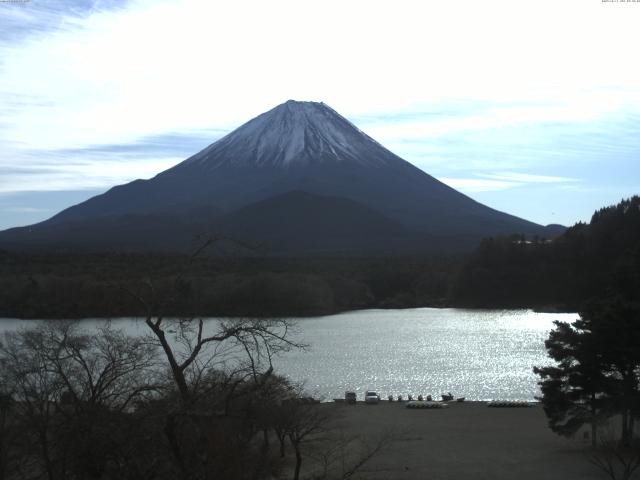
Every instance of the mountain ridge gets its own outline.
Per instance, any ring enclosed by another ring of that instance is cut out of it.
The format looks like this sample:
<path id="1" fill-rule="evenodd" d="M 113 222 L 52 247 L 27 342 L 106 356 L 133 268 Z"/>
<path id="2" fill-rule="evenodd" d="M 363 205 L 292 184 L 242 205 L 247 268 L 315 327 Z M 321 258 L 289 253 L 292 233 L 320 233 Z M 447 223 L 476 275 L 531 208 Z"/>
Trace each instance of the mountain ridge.
<path id="1" fill-rule="evenodd" d="M 237 158 L 225 154 L 231 148 L 236 156 L 239 148 L 253 151 L 255 155 L 250 165 L 286 168 L 296 163 L 316 162 L 330 159 L 337 162 L 354 161 L 371 167 L 387 163 L 376 157 L 368 158 L 366 163 L 357 150 L 359 144 L 370 141 L 379 147 L 384 147 L 359 129 L 351 122 L 323 102 L 302 102 L 289 100 L 247 122 L 196 154 L 183 162 L 184 166 L 198 163 L 213 169 L 224 164 L 238 166 Z M 304 155 L 308 144 L 315 154 L 313 158 Z M 274 144 L 277 148 L 277 155 L 272 155 Z M 405 161 L 396 156 L 398 160 Z"/>
<path id="2" fill-rule="evenodd" d="M 545 227 L 485 206 L 444 184 L 382 146 L 334 110 L 323 103 L 290 100 L 254 118 L 184 161 L 148 180 L 138 180 L 114 187 L 107 192 L 64 210 L 41 224 L 0 233 L 0 245 L 10 237 L 28 243 L 40 233 L 44 235 L 50 225 L 84 221 L 94 225 L 95 219 L 128 215 L 180 217 L 182 225 L 202 224 L 193 212 L 201 209 L 216 209 L 222 215 L 229 215 L 240 209 L 292 191 L 303 192 L 321 197 L 328 208 L 338 208 L 325 199 L 332 197 L 342 198 L 379 213 L 381 217 L 400 224 L 404 229 L 424 238 L 449 239 L 463 249 L 472 249 L 482 237 L 515 233 L 546 236 Z M 327 242 L 331 232 L 326 232 Z"/>

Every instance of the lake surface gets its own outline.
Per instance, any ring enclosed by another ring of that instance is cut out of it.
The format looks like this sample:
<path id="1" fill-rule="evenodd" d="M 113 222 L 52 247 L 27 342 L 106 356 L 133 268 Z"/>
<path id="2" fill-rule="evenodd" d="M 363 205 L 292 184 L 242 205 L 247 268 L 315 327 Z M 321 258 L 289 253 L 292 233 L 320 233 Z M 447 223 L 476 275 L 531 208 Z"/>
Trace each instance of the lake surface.
<path id="1" fill-rule="evenodd" d="M 308 351 L 290 352 L 274 361 L 276 371 L 304 384 L 307 391 L 326 400 L 344 396 L 344 390 L 355 390 L 361 399 L 366 389 L 374 389 L 384 398 L 390 394 L 437 396 L 448 391 L 471 400 L 511 399 L 532 400 L 539 393 L 532 367 L 550 364 L 543 344 L 553 326 L 553 320 L 571 321 L 578 318 L 577 314 L 537 313 L 527 310 L 478 310 L 421 308 L 397 310 L 365 310 L 321 317 L 299 319 L 296 339 L 310 345 Z M 146 333 L 146 327 L 142 322 L 130 319 L 119 319 L 112 322 L 133 334 Z M 0 331 L 13 330 L 29 322 L 0 318 Z M 87 328 L 100 324 L 101 320 L 83 320 Z"/>
<path id="2" fill-rule="evenodd" d="M 553 320 L 573 321 L 578 314 L 557 314 L 537 313 L 526 310 L 475 310 L 422 308 L 403 310 L 367 310 L 298 321 L 303 339 L 311 343 L 310 352 L 294 352 L 277 362 L 277 367 L 294 379 L 306 379 L 306 388 L 326 398 L 343 397 L 345 390 L 355 390 L 360 398 L 367 389 L 375 389 L 384 399 L 388 395 L 438 395 L 450 391 L 455 395 L 477 400 L 506 399 L 532 400 L 540 393 L 531 367 L 550 364 L 543 344 L 553 326 Z"/>

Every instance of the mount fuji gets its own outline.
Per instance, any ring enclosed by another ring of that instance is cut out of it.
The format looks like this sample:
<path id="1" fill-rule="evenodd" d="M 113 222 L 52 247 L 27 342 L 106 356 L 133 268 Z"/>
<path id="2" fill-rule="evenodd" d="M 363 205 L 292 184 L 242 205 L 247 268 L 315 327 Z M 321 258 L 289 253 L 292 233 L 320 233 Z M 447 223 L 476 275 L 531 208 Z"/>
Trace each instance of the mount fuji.
<path id="1" fill-rule="evenodd" d="M 190 249 L 197 234 L 218 233 L 259 245 L 271 254 L 328 254 L 413 253 L 426 251 L 465 250 L 473 248 L 482 237 L 516 233 L 544 236 L 552 235 L 545 227 L 487 207 L 442 183 L 385 148 L 324 103 L 289 101 L 251 120 L 188 159 L 148 180 L 138 180 L 119 186 L 63 211 L 42 223 L 0 232 L 0 247 L 10 249 L 164 251 L 176 251 Z"/>

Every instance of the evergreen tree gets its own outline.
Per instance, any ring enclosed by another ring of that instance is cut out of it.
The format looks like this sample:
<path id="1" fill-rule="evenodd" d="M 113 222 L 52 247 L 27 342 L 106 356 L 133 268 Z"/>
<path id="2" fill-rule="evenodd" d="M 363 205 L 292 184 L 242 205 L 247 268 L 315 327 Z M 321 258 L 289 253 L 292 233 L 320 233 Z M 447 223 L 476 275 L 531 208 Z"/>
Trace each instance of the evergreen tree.
<path id="1" fill-rule="evenodd" d="M 549 356 L 557 362 L 556 366 L 534 368 L 534 372 L 540 375 L 541 399 L 551 429 L 558 434 L 570 436 L 585 424 L 590 424 L 592 429 L 592 443 L 596 446 L 596 427 L 599 422 L 610 416 L 618 415 L 622 418 L 621 441 L 626 445 L 630 445 L 633 439 L 634 421 L 640 414 L 640 314 L 640 304 L 625 301 L 619 299 L 592 301 L 587 304 L 581 313 L 581 318 L 570 324 L 563 322 L 555 322 L 556 326 L 545 343 Z"/>
<path id="2" fill-rule="evenodd" d="M 621 439 L 624 445 L 631 445 L 634 428 L 634 418 L 640 415 L 640 304 L 633 302 L 626 302 L 618 298 L 610 301 L 591 302 L 584 310 L 582 316 L 592 327 L 593 335 L 598 341 L 602 357 L 607 366 L 607 373 L 609 383 L 610 407 L 613 413 L 620 414 L 622 422 L 621 429 Z"/>
<path id="3" fill-rule="evenodd" d="M 570 437 L 586 424 L 591 424 L 592 442 L 595 447 L 597 425 L 605 413 L 609 388 L 609 380 L 606 374 L 607 369 L 588 321 L 580 319 L 571 324 L 558 321 L 554 322 L 556 328 L 551 331 L 549 338 L 545 343 L 549 356 L 559 364 L 556 366 L 534 367 L 534 372 L 542 378 L 539 383 L 542 393 L 541 402 L 548 418 L 549 426 L 555 433 Z"/>

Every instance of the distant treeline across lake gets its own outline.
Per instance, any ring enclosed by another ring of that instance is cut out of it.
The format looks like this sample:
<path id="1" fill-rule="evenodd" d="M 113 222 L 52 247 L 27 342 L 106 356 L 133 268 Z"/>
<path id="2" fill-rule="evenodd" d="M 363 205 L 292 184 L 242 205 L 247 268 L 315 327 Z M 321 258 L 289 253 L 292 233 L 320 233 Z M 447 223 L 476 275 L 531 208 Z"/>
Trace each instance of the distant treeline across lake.
<path id="1" fill-rule="evenodd" d="M 27 253 L 0 251 L 0 316 L 23 318 L 64 318 L 144 316 L 152 306 L 154 313 L 167 316 L 246 316 L 251 317 L 314 316 L 367 308 L 457 307 L 488 308 L 529 308 L 545 311 L 578 311 L 590 299 L 620 297 L 626 301 L 637 301 L 640 290 L 640 197 L 634 197 L 595 212 L 589 224 L 578 223 L 553 240 L 515 235 L 485 239 L 474 252 L 447 255 L 374 257 L 335 256 L 330 258 L 291 257 L 241 257 L 216 254 L 215 248 L 195 258 L 178 254 L 112 253 Z"/>

